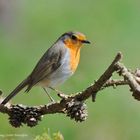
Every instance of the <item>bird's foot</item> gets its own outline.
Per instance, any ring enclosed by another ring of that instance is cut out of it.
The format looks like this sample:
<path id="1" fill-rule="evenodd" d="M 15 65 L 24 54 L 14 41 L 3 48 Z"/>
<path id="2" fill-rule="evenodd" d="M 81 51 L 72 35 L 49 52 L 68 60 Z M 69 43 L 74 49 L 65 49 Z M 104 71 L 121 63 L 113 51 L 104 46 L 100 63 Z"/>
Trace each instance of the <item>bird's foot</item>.
<path id="1" fill-rule="evenodd" d="M 48 87 L 51 89 L 55 91 L 59 97 L 63 99 L 67 99 L 69 96 L 63 93 L 63 92 L 51 87 Z"/>

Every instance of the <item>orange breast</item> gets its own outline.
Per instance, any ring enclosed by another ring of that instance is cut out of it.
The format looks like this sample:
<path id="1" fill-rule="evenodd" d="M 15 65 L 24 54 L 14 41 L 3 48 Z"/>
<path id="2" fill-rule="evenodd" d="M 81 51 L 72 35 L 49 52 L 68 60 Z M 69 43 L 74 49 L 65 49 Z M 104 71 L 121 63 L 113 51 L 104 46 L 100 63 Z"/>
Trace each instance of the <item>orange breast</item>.
<path id="1" fill-rule="evenodd" d="M 68 40 L 65 40 L 66 47 L 70 50 L 70 67 L 73 72 L 75 72 L 76 69 L 79 63 L 80 55 L 80 51 L 82 44 L 80 42 L 76 43 L 72 42 L 72 40 L 70 39 L 66 39 Z"/>
<path id="2" fill-rule="evenodd" d="M 70 67 L 73 72 L 75 72 L 76 69 L 79 63 L 80 55 L 80 48 L 82 47 L 75 46 L 72 44 L 67 44 L 68 47 L 70 51 Z"/>
<path id="3" fill-rule="evenodd" d="M 75 49 L 70 49 L 70 66 L 72 71 L 75 72 L 75 70 L 76 70 L 79 63 L 80 55 L 80 48 L 77 48 L 77 50 Z"/>

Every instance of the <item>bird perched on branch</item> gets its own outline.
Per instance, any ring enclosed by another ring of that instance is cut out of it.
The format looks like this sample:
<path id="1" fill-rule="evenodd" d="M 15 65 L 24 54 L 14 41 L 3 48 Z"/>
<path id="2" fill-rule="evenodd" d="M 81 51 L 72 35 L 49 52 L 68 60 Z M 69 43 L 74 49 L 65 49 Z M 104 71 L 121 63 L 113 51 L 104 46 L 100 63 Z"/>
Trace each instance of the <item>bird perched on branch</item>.
<path id="1" fill-rule="evenodd" d="M 51 96 L 48 93 L 46 89 L 47 88 L 55 89 L 53 88 L 60 84 L 61 84 L 71 76 L 73 75 L 79 63 L 80 56 L 80 52 L 81 48 L 85 43 L 89 44 L 90 42 L 86 39 L 85 35 L 79 32 L 66 32 L 58 38 L 58 39 L 45 53 L 41 58 L 29 76 L 18 85 L 2 102 L 1 104 L 5 105 L 6 103 L 18 93 L 25 87 L 27 87 L 25 91 L 25 92 L 29 92 L 33 86 L 38 85 L 44 88 L 44 89 L 48 95 L 51 99 L 52 100 Z"/>

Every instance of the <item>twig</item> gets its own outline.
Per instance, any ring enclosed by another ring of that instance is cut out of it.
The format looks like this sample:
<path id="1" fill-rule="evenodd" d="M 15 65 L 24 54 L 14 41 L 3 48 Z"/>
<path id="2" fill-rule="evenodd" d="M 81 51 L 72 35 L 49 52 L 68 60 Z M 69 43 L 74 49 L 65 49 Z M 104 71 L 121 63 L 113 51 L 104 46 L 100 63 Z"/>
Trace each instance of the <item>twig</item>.
<path id="1" fill-rule="evenodd" d="M 130 86 L 132 92 L 133 92 L 132 96 L 133 95 L 135 99 L 140 100 L 140 86 L 137 80 L 135 79 L 137 79 L 135 75 L 137 74 L 132 74 L 124 65 L 124 64 L 118 62 L 117 65 L 116 65 L 119 70 L 119 74 L 124 77 L 124 79 L 128 81 L 128 85 Z"/>
<path id="2" fill-rule="evenodd" d="M 118 79 L 114 80 L 115 79 L 111 79 L 109 80 L 103 85 L 102 90 L 105 88 L 110 87 L 116 88 L 117 86 L 121 86 L 128 85 L 130 83 L 126 80 L 119 79 L 118 81 Z"/>

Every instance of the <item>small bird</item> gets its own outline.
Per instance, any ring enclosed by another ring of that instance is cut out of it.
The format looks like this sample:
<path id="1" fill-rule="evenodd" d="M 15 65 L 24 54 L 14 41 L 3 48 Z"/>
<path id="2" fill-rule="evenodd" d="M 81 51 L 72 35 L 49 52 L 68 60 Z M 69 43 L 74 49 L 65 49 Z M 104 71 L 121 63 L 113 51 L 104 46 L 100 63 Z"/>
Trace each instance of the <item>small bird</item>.
<path id="1" fill-rule="evenodd" d="M 77 68 L 78 64 L 79 64 L 80 54 L 81 47 L 82 47 L 84 43 L 90 44 L 90 43 L 86 38 L 86 37 L 83 33 L 77 32 L 73 31 L 75 32 L 67 32 L 61 35 L 57 40 L 45 53 L 38 62 L 33 70 L 30 75 L 17 86 L 2 102 L 1 104 L 5 105 L 6 103 L 18 93 L 25 87 L 27 87 L 25 91 L 25 92 L 29 92 L 33 86 L 38 85 L 42 87 L 48 93 L 46 89 L 47 88 L 55 89 L 53 88 L 61 84 L 71 76 L 72 76 Z"/>

